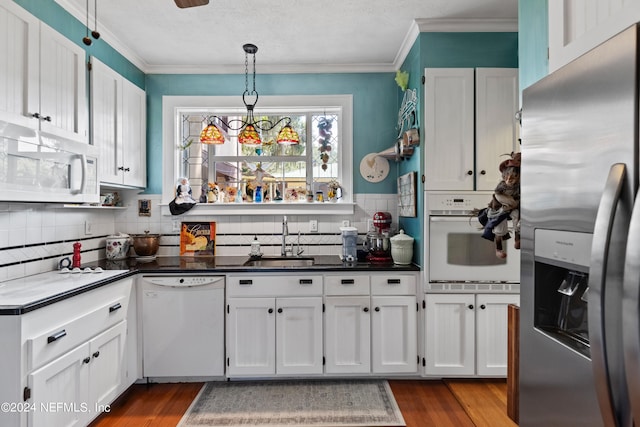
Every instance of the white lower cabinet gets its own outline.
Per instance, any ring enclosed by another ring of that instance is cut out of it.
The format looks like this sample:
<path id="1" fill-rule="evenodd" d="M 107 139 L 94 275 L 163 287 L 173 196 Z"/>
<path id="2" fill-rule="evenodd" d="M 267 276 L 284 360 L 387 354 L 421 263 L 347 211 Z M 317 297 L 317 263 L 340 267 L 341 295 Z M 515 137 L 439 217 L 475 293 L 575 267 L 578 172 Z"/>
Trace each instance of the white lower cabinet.
<path id="1" fill-rule="evenodd" d="M 86 343 L 61 356 L 48 364 L 28 375 L 27 383 L 32 397 L 30 402 L 34 410 L 28 412 L 28 426 L 82 426 L 87 424 L 97 415 L 106 409 L 108 404 L 112 402 L 122 390 L 126 364 L 125 360 L 126 320 L 124 320 Z"/>
<path id="2" fill-rule="evenodd" d="M 0 412 L 0 426 L 15 427 L 32 427 L 85 426 L 106 409 L 113 400 L 138 378 L 136 336 L 136 319 L 135 301 L 132 278 L 126 278 L 22 314 L 0 316 L 0 334 L 7 345 L 0 346 L 0 358 L 2 365 L 0 372 L 0 401 L 15 403 L 20 410 Z"/>
<path id="3" fill-rule="evenodd" d="M 308 375 L 323 374 L 322 335 L 322 277 L 318 276 L 309 277 L 247 276 L 227 276 L 227 329 L 226 340 L 227 362 L 227 375 L 231 377 L 242 376 Z"/>
<path id="4" fill-rule="evenodd" d="M 418 365 L 417 344 L 417 309 L 415 296 L 371 296 L 371 303 L 373 308 L 372 317 L 372 372 L 377 373 L 416 373 Z"/>
<path id="5" fill-rule="evenodd" d="M 507 362 L 507 308 L 509 304 L 519 304 L 519 295 L 515 294 L 426 294 L 425 302 L 425 374 L 441 376 L 506 376 Z"/>
<path id="6" fill-rule="evenodd" d="M 325 372 L 331 374 L 365 374 L 371 372 L 371 322 L 370 307 L 371 303 L 369 295 L 364 296 L 326 296 L 325 301 L 325 353 L 326 361 Z"/>
<path id="7" fill-rule="evenodd" d="M 416 277 L 412 275 L 393 275 L 384 274 L 375 276 L 363 275 L 343 276 L 325 276 L 325 354 L 326 360 L 325 373 L 330 374 L 395 374 L 416 373 L 418 364 L 417 345 L 417 309 L 415 293 L 416 287 Z"/>

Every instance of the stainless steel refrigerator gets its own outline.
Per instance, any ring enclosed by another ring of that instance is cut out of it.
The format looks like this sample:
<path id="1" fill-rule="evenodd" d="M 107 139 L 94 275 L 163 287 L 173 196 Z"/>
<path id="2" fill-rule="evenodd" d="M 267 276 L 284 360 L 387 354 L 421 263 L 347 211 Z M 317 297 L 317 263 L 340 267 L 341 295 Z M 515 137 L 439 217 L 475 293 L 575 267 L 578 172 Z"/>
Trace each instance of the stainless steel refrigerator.
<path id="1" fill-rule="evenodd" d="M 639 306 L 640 278 L 640 201 L 634 206 L 638 184 L 639 87 L 638 26 L 633 26 L 524 90 L 522 108 L 522 159 L 521 182 L 522 242 L 520 345 L 520 426 L 631 426 L 634 420 L 640 426 L 640 327 Z"/>

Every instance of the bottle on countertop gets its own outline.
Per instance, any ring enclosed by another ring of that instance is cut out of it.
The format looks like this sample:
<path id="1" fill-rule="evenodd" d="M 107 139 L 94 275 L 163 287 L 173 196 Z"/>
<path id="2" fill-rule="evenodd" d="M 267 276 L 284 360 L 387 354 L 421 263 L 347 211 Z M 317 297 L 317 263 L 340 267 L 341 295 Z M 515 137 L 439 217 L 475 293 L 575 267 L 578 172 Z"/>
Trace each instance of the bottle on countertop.
<path id="1" fill-rule="evenodd" d="M 72 264 L 72 268 L 80 268 L 81 264 L 81 254 L 80 249 L 81 251 L 81 243 L 77 242 L 73 244 L 73 253 Z"/>

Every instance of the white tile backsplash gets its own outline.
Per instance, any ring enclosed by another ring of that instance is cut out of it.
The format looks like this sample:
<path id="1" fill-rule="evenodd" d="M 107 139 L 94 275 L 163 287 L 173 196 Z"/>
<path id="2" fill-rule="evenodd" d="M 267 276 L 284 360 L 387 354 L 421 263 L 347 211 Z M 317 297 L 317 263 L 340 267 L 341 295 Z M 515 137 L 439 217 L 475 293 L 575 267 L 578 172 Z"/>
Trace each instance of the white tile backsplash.
<path id="1" fill-rule="evenodd" d="M 160 212 L 161 195 L 137 195 L 125 191 L 121 195 L 125 209 L 82 209 L 62 208 L 58 205 L 42 204 L 0 203 L 0 281 L 21 277 L 55 269 L 60 258 L 72 255 L 73 243 L 78 240 L 82 246 L 82 262 L 89 262 L 104 258 L 104 245 L 106 236 L 119 232 L 133 234 L 148 232 L 162 235 L 158 256 L 179 256 L 179 232 L 173 230 L 173 221 L 215 221 L 217 226 L 216 253 L 220 255 L 248 255 L 250 244 L 256 234 L 266 255 L 279 255 L 281 246 L 282 216 L 223 215 L 209 216 L 162 216 Z M 288 215 L 289 232 L 288 245 L 295 245 L 300 231 L 300 246 L 306 255 L 339 255 L 341 251 L 340 227 L 346 218 L 364 236 L 367 231 L 367 221 L 378 211 L 389 211 L 393 218 L 393 228 L 397 230 L 397 198 L 395 194 L 356 194 L 354 198 L 356 205 L 353 215 Z M 138 199 L 151 200 L 151 217 L 138 216 Z M 318 220 L 318 232 L 309 232 L 309 219 Z M 85 222 L 91 222 L 91 234 L 85 234 Z"/>

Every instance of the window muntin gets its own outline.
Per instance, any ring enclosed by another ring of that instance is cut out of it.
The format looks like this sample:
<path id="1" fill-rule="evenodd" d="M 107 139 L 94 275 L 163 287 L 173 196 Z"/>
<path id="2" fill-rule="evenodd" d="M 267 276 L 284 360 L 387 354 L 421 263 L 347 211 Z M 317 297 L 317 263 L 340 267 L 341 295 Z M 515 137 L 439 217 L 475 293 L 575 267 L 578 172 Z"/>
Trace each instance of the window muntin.
<path id="1" fill-rule="evenodd" d="M 342 140 L 340 133 L 343 108 L 326 107 L 322 109 L 297 107 L 287 111 L 256 111 L 256 120 L 265 119 L 274 123 L 286 115 L 291 118 L 291 125 L 300 135 L 300 145 L 280 145 L 275 142 L 280 125 L 269 131 L 260 132 L 263 144 L 255 146 L 239 144 L 237 138 L 239 131 L 226 127 L 222 121 L 214 121 L 226 138 L 225 144 L 217 145 L 200 144 L 199 139 L 200 132 L 207 124 L 210 116 L 218 116 L 232 125 L 245 118 L 237 110 L 211 108 L 178 112 L 180 149 L 177 175 L 189 178 L 195 200 L 206 202 L 208 189 L 216 185 L 215 191 L 224 195 L 219 198 L 216 194 L 216 202 L 230 203 L 245 202 L 305 202 L 309 193 L 315 201 L 316 193 L 322 193 L 324 201 L 332 194 L 329 187 L 341 182 Z"/>

